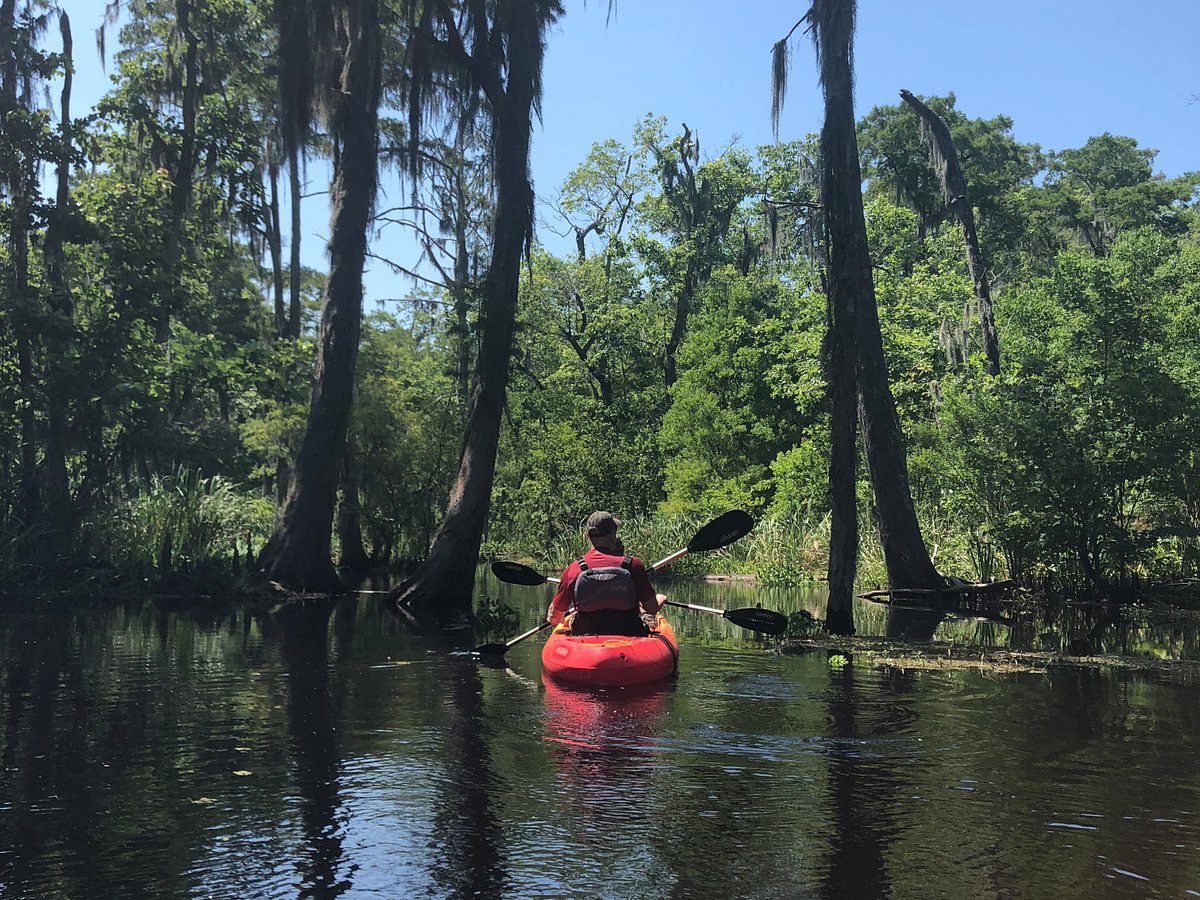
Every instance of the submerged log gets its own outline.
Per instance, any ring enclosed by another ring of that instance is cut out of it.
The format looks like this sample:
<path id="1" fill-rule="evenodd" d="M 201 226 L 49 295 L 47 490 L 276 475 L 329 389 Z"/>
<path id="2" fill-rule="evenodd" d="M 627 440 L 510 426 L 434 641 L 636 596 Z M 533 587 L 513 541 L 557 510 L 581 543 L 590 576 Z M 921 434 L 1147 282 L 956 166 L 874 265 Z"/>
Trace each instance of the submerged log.
<path id="1" fill-rule="evenodd" d="M 920 599 L 953 599 L 967 595 L 997 592 L 1013 587 L 1014 583 L 1011 579 L 1003 579 L 998 581 L 974 583 L 960 583 L 937 589 L 897 588 L 880 589 L 866 592 L 859 595 L 860 599 L 880 601 L 885 597 L 889 601 L 907 598 Z"/>

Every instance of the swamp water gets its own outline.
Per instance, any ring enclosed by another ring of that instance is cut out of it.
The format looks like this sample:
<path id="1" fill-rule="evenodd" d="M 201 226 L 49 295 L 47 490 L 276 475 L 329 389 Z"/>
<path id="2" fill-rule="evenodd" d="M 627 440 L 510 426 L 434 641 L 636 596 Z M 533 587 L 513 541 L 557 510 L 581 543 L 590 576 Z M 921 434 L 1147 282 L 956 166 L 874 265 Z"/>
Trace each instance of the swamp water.
<path id="1" fill-rule="evenodd" d="M 502 666 L 490 667 L 411 634 L 377 595 L 327 608 L 294 608 L 258 617 L 239 611 L 179 614 L 130 608 L 0 618 L 0 897 L 580 897 L 1200 897 L 1200 686 L 1141 676 L 1067 670 L 1022 675 L 831 668 L 824 655 L 785 656 L 719 617 L 673 610 L 683 647 L 678 678 L 649 688 L 611 692 L 568 691 L 542 682 L 537 636 L 508 651 Z M 666 582 L 677 599 L 714 606 L 820 607 L 743 586 Z M 522 632 L 542 614 L 548 591 L 488 584 L 482 590 L 521 610 Z M 957 639 L 997 637 L 996 623 L 968 621 L 939 625 Z M 884 613 L 864 608 L 858 618 L 862 631 L 881 633 Z M 1186 655 L 1195 649 L 1195 633 L 1161 638 Z"/>

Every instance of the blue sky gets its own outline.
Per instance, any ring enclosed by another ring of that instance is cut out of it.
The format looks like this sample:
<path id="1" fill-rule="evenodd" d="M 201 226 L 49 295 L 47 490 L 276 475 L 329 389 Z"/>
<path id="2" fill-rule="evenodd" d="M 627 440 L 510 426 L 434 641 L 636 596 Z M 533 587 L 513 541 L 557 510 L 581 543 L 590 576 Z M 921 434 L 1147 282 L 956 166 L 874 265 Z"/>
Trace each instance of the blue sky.
<path id="1" fill-rule="evenodd" d="M 959 109 L 970 117 L 1011 116 L 1017 139 L 1051 149 L 1075 148 L 1104 131 L 1135 137 L 1141 146 L 1159 150 L 1155 167 L 1171 177 L 1200 167 L 1200 0 L 1155 0 L 1140 6 L 1109 0 L 860 0 L 856 41 L 856 113 L 861 116 L 877 105 L 896 104 L 901 87 L 922 95 L 956 93 Z M 703 155 L 716 155 L 734 141 L 750 149 L 770 141 L 770 49 L 809 7 L 790 0 L 620 0 L 610 21 L 607 0 L 566 0 L 567 14 L 551 32 L 544 74 L 543 120 L 533 136 L 532 169 L 539 197 L 552 197 L 569 171 L 584 159 L 593 142 L 609 138 L 628 141 L 635 123 L 648 113 L 665 116 L 673 133 L 685 122 L 699 136 Z M 820 129 L 821 103 L 811 42 L 799 32 L 793 37 L 789 87 L 779 138 L 798 138 Z M 106 89 L 91 34 L 99 23 L 104 0 L 60 0 L 72 17 L 79 71 L 75 104 L 78 113 Z M 320 269 L 324 265 L 319 236 L 327 233 L 327 213 L 317 198 L 306 205 L 306 262 Z M 368 295 L 394 297 L 405 289 L 378 265 L 367 277 Z M 538 236 L 553 248 L 560 242 L 544 224 Z"/>

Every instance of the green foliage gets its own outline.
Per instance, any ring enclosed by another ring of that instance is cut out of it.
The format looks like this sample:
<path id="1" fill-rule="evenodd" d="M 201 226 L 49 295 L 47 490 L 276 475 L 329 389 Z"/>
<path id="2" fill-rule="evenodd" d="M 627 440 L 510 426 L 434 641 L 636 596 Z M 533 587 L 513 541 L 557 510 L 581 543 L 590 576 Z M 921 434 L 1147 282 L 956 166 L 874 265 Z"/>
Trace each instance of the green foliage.
<path id="1" fill-rule="evenodd" d="M 235 545 L 260 544 L 270 523 L 268 502 L 304 427 L 311 396 L 314 334 L 285 339 L 274 333 L 273 273 L 266 247 L 282 151 L 273 26 L 267 5 L 249 0 L 190 3 L 190 34 L 181 33 L 173 2 L 134 0 L 121 38 L 116 85 L 64 147 L 64 129 L 31 89 L 62 69 L 34 20 L 20 20 L 5 49 L 20 70 L 21 89 L 0 130 L 4 294 L 0 310 L 0 569 L 30 574 L 34 549 L 56 528 L 23 483 L 31 469 L 44 495 L 54 440 L 62 440 L 72 537 L 54 558 L 95 551 L 131 572 L 154 573 L 170 533 L 172 567 L 224 561 Z M 950 221 L 912 110 L 905 104 L 874 109 L 859 123 L 870 252 L 891 383 L 907 443 L 910 481 L 931 555 L 946 574 L 1103 588 L 1135 579 L 1200 576 L 1200 453 L 1190 439 L 1200 428 L 1200 244 L 1195 172 L 1167 179 L 1135 139 L 1106 133 L 1057 152 L 1016 141 L 1009 117 L 972 118 L 949 95 L 925 100 L 948 123 L 968 185 L 993 286 L 1004 368 L 998 379 L 981 372 L 977 312 L 959 229 Z M 731 507 L 747 508 L 761 520 L 754 532 L 729 549 L 679 560 L 676 571 L 755 572 L 762 583 L 787 585 L 826 574 L 828 550 L 828 419 L 821 350 L 826 321 L 815 139 L 702 155 L 698 136 L 647 116 L 626 142 L 601 139 L 563 184 L 558 206 L 575 246 L 561 257 L 536 247 L 521 280 L 519 315 L 486 547 L 560 564 L 583 549 L 579 521 L 596 507 L 618 511 L 628 547 L 650 561 L 680 549 L 703 522 Z M 445 264 L 445 286 L 417 292 L 402 313 L 364 319 L 350 441 L 365 534 L 376 562 L 423 555 L 452 493 L 480 323 L 478 271 L 490 202 L 484 133 L 420 145 L 446 164 L 413 174 L 413 193 L 433 210 L 422 248 Z M 862 583 L 885 580 L 866 477 L 859 482 Z M 66 158 L 75 166 L 65 213 L 42 197 L 35 173 Z M 65 272 L 55 281 L 46 228 L 66 220 Z M 195 122 L 182 117 L 189 39 L 197 55 Z M 479 618 L 502 634 L 512 625 L 504 608 L 484 604 Z M 304 271 L 304 308 L 312 313 L 323 275 Z M 319 141 L 306 148 L 316 163 L 334 149 Z M 476 98 L 463 94 L 451 105 L 466 113 Z M 409 136 L 393 121 L 389 143 Z M 190 145 L 192 171 L 179 171 Z"/>
<path id="2" fill-rule="evenodd" d="M 476 608 L 474 617 L 477 636 L 481 638 L 509 636 L 519 627 L 520 619 L 518 610 L 498 601 L 485 598 Z"/>
<path id="3" fill-rule="evenodd" d="M 148 490 L 123 505 L 111 518 L 93 523 L 94 532 L 110 549 L 111 559 L 120 571 L 132 577 L 162 574 L 179 569 L 188 570 L 216 561 L 228 561 L 234 552 L 245 552 L 264 543 L 273 525 L 273 505 L 267 500 L 247 495 L 222 476 L 203 477 L 196 471 L 181 470 L 173 476 L 154 476 Z"/>
<path id="4" fill-rule="evenodd" d="M 1003 115 L 987 120 L 969 118 L 956 107 L 956 96 L 920 98 L 948 125 L 981 230 L 987 238 L 984 251 L 993 257 L 1008 257 L 1023 239 L 1028 212 L 1017 199 L 1021 188 L 1030 185 L 1045 163 L 1038 145 L 1017 143 L 1012 134 L 1013 120 Z M 916 113 L 905 103 L 873 108 L 858 125 L 859 148 L 863 159 L 863 172 L 869 183 L 868 195 L 914 209 L 923 232 L 936 229 L 947 217 L 947 207 L 938 182 L 930 166 L 928 150 L 921 138 Z"/>
<path id="5" fill-rule="evenodd" d="M 370 315 L 363 330 L 357 373 L 357 401 L 350 434 L 359 465 L 360 501 L 365 531 L 378 559 L 384 563 L 394 556 L 410 558 L 422 556 L 447 500 L 459 448 L 461 413 L 456 383 L 450 370 L 451 350 L 437 332 L 428 314 L 417 312 L 408 326 L 385 314 Z"/>
<path id="6" fill-rule="evenodd" d="M 1170 311 L 1158 290 L 1160 265 L 1171 258 L 1171 240 L 1147 229 L 1120 237 L 1105 261 L 1073 251 L 1061 254 L 1051 274 L 1027 290 L 1009 296 L 1002 321 L 1008 357 L 1005 376 L 997 385 L 965 383 L 946 395 L 943 463 L 952 484 L 959 477 L 956 494 L 1003 548 L 1010 572 L 1019 578 L 1043 573 L 1096 584 L 1112 577 L 1122 578 L 1146 563 L 1162 523 L 1152 510 L 1169 497 L 1170 483 L 1163 475 L 1176 467 L 1188 441 L 1196 400 L 1178 381 L 1161 348 Z"/>
<path id="7" fill-rule="evenodd" d="M 808 639 L 819 636 L 825 632 L 825 627 L 823 622 L 816 618 L 806 610 L 800 609 L 789 614 L 786 630 L 784 634 L 784 640 L 799 640 Z"/>

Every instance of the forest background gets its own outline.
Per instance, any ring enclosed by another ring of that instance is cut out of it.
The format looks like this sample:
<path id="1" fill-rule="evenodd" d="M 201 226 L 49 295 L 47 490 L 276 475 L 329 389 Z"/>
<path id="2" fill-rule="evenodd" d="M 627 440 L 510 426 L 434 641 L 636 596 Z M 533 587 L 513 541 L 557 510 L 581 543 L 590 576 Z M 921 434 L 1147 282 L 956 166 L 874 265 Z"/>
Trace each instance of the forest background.
<path id="1" fill-rule="evenodd" d="M 918 28 L 931 51 L 907 66 L 879 64 L 894 4 L 861 5 L 859 130 L 868 230 L 890 378 L 907 442 L 910 482 L 926 541 L 939 571 L 981 581 L 1004 576 L 1046 589 L 1136 593 L 1142 583 L 1195 579 L 1200 561 L 1200 464 L 1193 444 L 1200 414 L 1200 242 L 1194 166 L 1200 86 L 1192 53 L 1162 46 L 1197 17 L 1185 4 L 1144 31 L 1092 13 L 1038 25 L 1025 64 L 964 64 L 957 29 Z M 171 3 L 136 0 L 115 10 L 114 87 L 78 120 L 61 114 L 58 22 L 43 6 L 8 3 L 3 215 L 6 292 L 0 319 L 0 563 L 10 587 L 47 579 L 132 581 L 221 569 L 263 547 L 276 522 L 277 498 L 306 423 L 322 282 L 330 136 L 316 128 L 299 149 L 304 162 L 290 186 L 270 4 L 239 0 Z M 828 408 L 821 354 L 827 311 L 817 216 L 819 93 L 807 80 L 812 49 L 797 44 L 780 142 L 771 141 L 768 51 L 804 10 L 774 2 L 751 26 L 723 29 L 683 4 L 622 5 L 609 23 L 602 8 L 575 8 L 548 33 L 541 129 L 532 138 L 539 238 L 522 269 L 515 343 L 485 549 L 560 562 L 578 547 L 580 518 L 596 507 L 620 512 L 637 547 L 673 547 L 696 522 L 733 506 L 754 511 L 760 527 L 720 564 L 778 582 L 824 575 L 828 546 Z M 390 183 L 373 208 L 367 295 L 333 550 L 342 563 L 383 566 L 424 556 L 445 512 L 456 472 L 480 334 L 481 288 L 496 205 L 490 130 L 460 96 L 461 128 L 419 135 L 425 169 L 403 169 L 398 148 L 413 138 L 402 103 L 406 44 L 398 27 L 385 47 L 378 161 Z M 929 163 L 916 118 L 895 91 L 912 88 L 948 123 L 966 177 L 995 305 L 1002 371 L 986 373 L 963 242 Z M 879 549 L 870 544 L 871 494 L 861 478 L 864 581 L 884 581 Z M 659 84 L 698 84 L 699 101 L 651 116 Z M 1007 94 L 1044 100 L 1019 121 L 1004 114 Z M 675 76 L 648 74 L 636 60 L 680 61 Z M 585 21 L 585 48 L 554 52 Z M 683 18 L 706 43 L 670 37 Z M 189 197 L 181 197 L 180 159 L 192 159 Z M 968 108 L 955 97 L 993 74 Z M 92 54 L 89 19 L 73 58 Z M 1022 22 L 1012 14 L 1002 23 L 969 25 L 993 33 Z M 611 46 L 626 62 L 596 60 L 596 46 Z M 308 192 L 297 226 L 288 204 Z M 889 61 L 903 45 L 893 20 Z M 584 63 L 590 78 L 558 68 Z"/>

